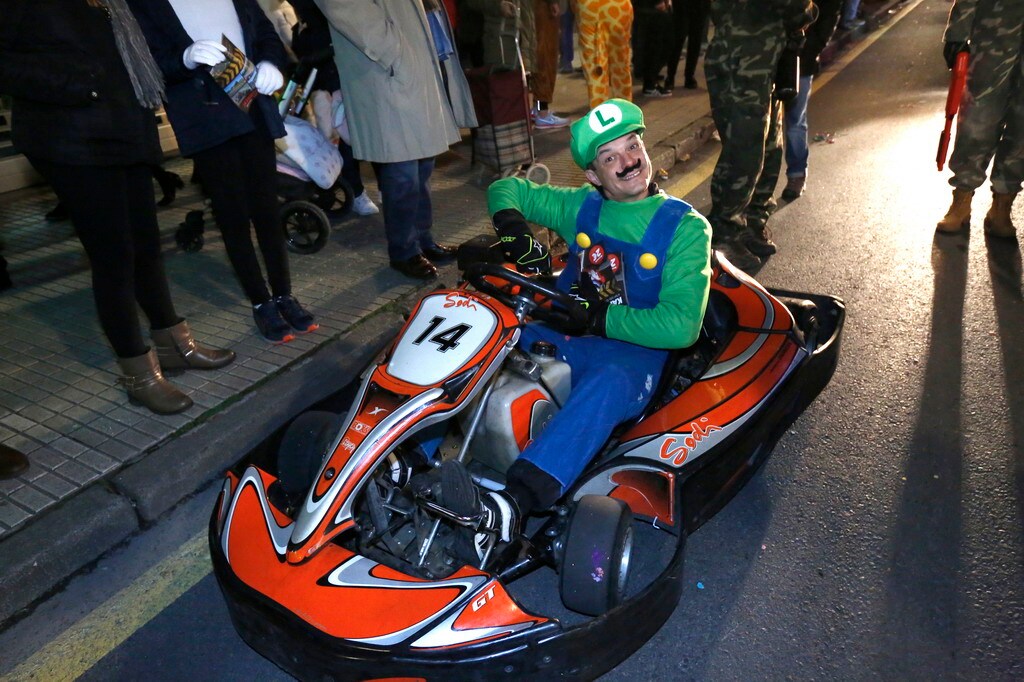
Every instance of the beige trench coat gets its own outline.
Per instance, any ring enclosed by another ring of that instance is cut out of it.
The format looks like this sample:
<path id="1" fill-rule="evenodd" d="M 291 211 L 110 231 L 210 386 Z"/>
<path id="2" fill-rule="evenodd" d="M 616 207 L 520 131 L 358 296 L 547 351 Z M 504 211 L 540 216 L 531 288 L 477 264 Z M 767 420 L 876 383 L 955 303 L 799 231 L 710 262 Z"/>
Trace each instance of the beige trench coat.
<path id="1" fill-rule="evenodd" d="M 468 84 L 456 54 L 439 63 L 421 0 L 315 0 L 331 25 L 333 42 L 355 158 L 376 162 L 396 162 L 435 157 L 460 139 L 459 127 L 476 127 L 477 123 Z M 441 68 L 446 69 L 451 99 L 445 94 Z"/>

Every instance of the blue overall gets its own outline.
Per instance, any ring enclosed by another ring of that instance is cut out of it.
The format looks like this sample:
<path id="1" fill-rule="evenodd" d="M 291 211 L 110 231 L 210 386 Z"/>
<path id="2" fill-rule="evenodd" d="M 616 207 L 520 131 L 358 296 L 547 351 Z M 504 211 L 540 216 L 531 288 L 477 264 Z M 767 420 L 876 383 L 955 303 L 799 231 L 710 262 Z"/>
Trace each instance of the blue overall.
<path id="1" fill-rule="evenodd" d="M 572 485 L 592 458 L 597 454 L 617 425 L 640 414 L 651 398 L 667 357 L 667 351 L 649 348 L 618 340 L 595 336 L 572 337 L 559 333 L 540 323 L 530 323 L 523 330 L 519 345 L 528 350 L 535 341 L 547 341 L 557 347 L 556 355 L 570 365 L 572 390 L 566 402 L 538 438 L 527 446 L 521 457 L 557 480 L 563 493 Z M 571 240 L 569 264 L 558 280 L 558 288 L 565 291 L 580 277 L 580 256 L 600 244 L 606 254 L 620 254 L 628 306 L 647 310 L 657 305 L 666 255 L 680 220 L 691 208 L 680 199 L 668 198 L 652 217 L 640 244 L 631 244 L 603 235 L 599 229 L 600 210 L 604 200 L 595 190 L 585 200 L 577 216 L 576 231 L 588 235 L 591 245 L 587 251 Z M 648 270 L 640 266 L 640 256 L 646 253 L 657 257 L 656 266 Z"/>

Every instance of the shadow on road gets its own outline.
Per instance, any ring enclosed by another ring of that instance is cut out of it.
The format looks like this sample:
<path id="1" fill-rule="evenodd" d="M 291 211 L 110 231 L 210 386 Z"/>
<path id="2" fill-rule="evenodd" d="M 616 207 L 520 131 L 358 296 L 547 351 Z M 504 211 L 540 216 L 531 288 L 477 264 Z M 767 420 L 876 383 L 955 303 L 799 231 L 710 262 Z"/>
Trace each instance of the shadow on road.
<path id="1" fill-rule="evenodd" d="M 987 237 L 986 242 L 999 341 L 1002 351 L 1005 391 L 1010 412 L 1009 422 L 1012 430 L 1013 461 L 1005 463 L 1012 467 L 1014 477 L 1019 519 L 1024 520 L 1024 393 L 1021 389 L 1024 385 L 1024 358 L 1021 353 L 1024 343 L 1024 278 L 1022 274 L 1022 259 L 1019 243 L 1014 240 Z M 1017 544 L 1024 544 L 1024 533 Z"/>
<path id="2" fill-rule="evenodd" d="M 921 661 L 948 659 L 955 650 L 956 616 L 958 612 L 960 562 L 963 441 L 961 433 L 963 354 L 963 314 L 967 279 L 969 234 L 935 236 L 932 252 L 934 283 L 930 336 L 918 416 L 903 468 L 903 491 L 898 507 L 891 554 L 893 561 L 886 586 L 888 631 L 883 649 L 891 659 L 884 668 L 895 679 L 912 679 Z"/>

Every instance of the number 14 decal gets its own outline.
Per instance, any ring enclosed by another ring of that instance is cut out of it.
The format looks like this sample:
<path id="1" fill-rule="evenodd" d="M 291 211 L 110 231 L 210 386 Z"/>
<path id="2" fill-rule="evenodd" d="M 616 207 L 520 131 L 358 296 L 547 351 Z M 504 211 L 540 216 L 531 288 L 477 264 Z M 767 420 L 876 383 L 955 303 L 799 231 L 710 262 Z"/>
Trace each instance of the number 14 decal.
<path id="1" fill-rule="evenodd" d="M 413 345 L 420 345 L 424 340 L 428 340 L 438 346 L 438 350 L 443 353 L 458 346 L 459 340 L 465 333 L 471 329 L 471 326 L 463 323 L 457 324 L 440 332 L 434 333 L 445 320 L 445 318 L 438 316 L 434 316 L 431 320 L 425 330 L 413 341 Z"/>

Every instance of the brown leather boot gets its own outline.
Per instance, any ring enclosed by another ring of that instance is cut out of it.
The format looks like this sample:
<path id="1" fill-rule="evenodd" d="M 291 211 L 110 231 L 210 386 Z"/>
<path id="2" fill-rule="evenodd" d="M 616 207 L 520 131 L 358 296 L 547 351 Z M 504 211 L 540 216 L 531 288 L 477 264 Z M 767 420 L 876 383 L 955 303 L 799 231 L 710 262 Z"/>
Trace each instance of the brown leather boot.
<path id="1" fill-rule="evenodd" d="M 984 227 L 986 234 L 997 237 L 1012 238 L 1016 236 L 1016 229 L 1011 220 L 1011 210 L 1016 194 L 1006 194 L 993 192 L 993 203 L 984 220 Z"/>
<path id="2" fill-rule="evenodd" d="M 0 444 L 0 479 L 7 479 L 15 477 L 28 470 L 29 466 L 29 462 L 26 456 L 22 453 L 4 444 Z"/>
<path id="3" fill-rule="evenodd" d="M 156 351 L 151 348 L 145 355 L 128 358 L 118 358 L 118 364 L 124 376 L 117 380 L 124 385 L 132 404 L 140 404 L 158 414 L 173 414 L 181 412 L 192 406 L 193 402 L 190 398 L 164 378 L 158 362 Z"/>
<path id="4" fill-rule="evenodd" d="M 235 359 L 235 354 L 232 350 L 210 348 L 199 345 L 193 337 L 185 320 L 168 329 L 155 329 L 150 331 L 161 369 L 166 372 L 178 371 L 186 369 L 199 369 L 206 370 L 220 368 L 229 364 Z"/>
<path id="5" fill-rule="evenodd" d="M 937 223 L 936 231 L 947 233 L 955 233 L 969 226 L 971 215 L 971 201 L 974 194 L 973 190 L 954 189 L 952 203 L 944 218 Z"/>

